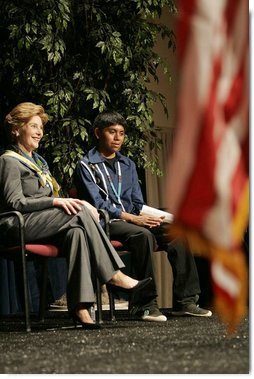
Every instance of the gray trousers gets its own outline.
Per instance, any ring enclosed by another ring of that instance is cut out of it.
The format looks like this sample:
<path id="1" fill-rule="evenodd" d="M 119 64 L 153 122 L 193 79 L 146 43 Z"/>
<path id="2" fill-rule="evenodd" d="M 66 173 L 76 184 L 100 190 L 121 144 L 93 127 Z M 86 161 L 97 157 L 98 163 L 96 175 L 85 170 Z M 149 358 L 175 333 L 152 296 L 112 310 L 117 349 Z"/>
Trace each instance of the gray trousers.
<path id="1" fill-rule="evenodd" d="M 94 282 L 94 275 L 97 275 L 102 284 L 108 282 L 119 269 L 125 266 L 114 249 L 100 225 L 93 217 L 88 209 L 84 206 L 82 210 L 76 215 L 67 215 L 61 208 L 54 208 L 46 209 L 41 211 L 24 214 L 25 224 L 25 239 L 26 243 L 33 242 L 52 242 L 60 246 L 63 254 L 67 259 L 68 270 L 67 293 L 67 298 L 68 308 L 70 312 L 75 308 L 78 303 L 94 303 L 95 299 Z M 17 227 L 14 225 L 8 232 L 13 240 L 17 237 Z"/>

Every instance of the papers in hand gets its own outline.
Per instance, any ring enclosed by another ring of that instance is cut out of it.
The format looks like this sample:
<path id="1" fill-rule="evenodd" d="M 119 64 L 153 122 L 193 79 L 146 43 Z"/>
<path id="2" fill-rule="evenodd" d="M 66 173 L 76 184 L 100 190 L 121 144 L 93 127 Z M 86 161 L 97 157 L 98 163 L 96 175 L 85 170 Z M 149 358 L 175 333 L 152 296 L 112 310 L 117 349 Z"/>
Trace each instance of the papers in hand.
<path id="1" fill-rule="evenodd" d="M 142 210 L 141 208 L 140 214 L 143 215 L 159 217 L 164 217 L 164 222 L 170 223 L 173 222 L 173 215 L 168 212 L 160 210 L 156 208 L 151 207 L 146 205 L 143 205 Z"/>

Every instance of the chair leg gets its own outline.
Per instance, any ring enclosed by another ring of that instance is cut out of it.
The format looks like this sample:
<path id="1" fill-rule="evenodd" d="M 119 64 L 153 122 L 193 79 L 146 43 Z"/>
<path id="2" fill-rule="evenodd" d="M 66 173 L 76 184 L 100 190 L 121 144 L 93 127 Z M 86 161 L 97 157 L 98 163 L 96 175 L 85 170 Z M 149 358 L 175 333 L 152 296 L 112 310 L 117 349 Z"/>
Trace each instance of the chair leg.
<path id="1" fill-rule="evenodd" d="M 24 229 L 24 219 L 21 213 L 19 212 L 13 211 L 12 213 L 17 217 L 19 224 L 19 234 L 21 250 L 21 257 L 22 273 L 23 285 L 24 305 L 25 321 L 26 331 L 29 332 L 31 331 L 30 314 L 29 304 L 28 289 L 27 267 L 26 252 L 25 248 Z"/>
<path id="2" fill-rule="evenodd" d="M 103 323 L 102 316 L 102 307 L 101 290 L 101 284 L 98 278 L 96 278 L 96 297 L 97 305 L 96 320 L 99 324 Z"/>
<path id="3" fill-rule="evenodd" d="M 116 321 L 115 312 L 115 304 L 114 297 L 111 291 L 108 289 L 109 306 L 110 310 L 110 320 L 112 321 Z"/>
<path id="4" fill-rule="evenodd" d="M 40 322 L 44 322 L 45 320 L 45 313 L 47 297 L 47 293 L 48 273 L 48 258 L 44 258 L 46 257 L 42 258 L 42 270 L 41 275 L 40 292 L 40 296 L 39 315 L 39 320 Z"/>
<path id="5" fill-rule="evenodd" d="M 24 303 L 25 323 L 26 331 L 29 332 L 31 331 L 30 315 L 29 302 L 28 289 L 27 270 L 27 265 L 25 253 L 26 252 L 22 251 L 22 269 L 23 289 Z"/>

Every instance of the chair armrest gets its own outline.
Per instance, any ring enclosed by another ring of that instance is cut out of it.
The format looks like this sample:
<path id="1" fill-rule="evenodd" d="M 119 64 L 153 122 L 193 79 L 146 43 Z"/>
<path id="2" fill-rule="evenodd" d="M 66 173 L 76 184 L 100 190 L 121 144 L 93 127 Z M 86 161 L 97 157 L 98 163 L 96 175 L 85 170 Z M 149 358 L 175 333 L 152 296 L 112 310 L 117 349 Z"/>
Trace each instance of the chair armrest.
<path id="1" fill-rule="evenodd" d="M 99 213 L 104 222 L 104 230 L 108 238 L 110 238 L 109 228 L 109 224 L 110 220 L 109 215 L 107 211 L 108 210 L 102 209 L 98 209 L 98 213 Z"/>
<path id="2" fill-rule="evenodd" d="M 24 224 L 24 219 L 22 214 L 20 213 L 22 212 L 16 211 L 6 211 L 8 212 L 4 212 L 0 213 L 0 218 L 2 218 L 10 216 L 14 216 L 18 218 L 19 222 L 19 224 L 23 226 Z"/>
<path id="3" fill-rule="evenodd" d="M 19 227 L 19 233 L 20 245 L 22 249 L 23 250 L 25 246 L 24 233 L 24 218 L 20 211 L 8 211 L 6 212 L 4 212 L 0 213 L 0 219 L 9 217 L 13 216 L 18 219 Z"/>

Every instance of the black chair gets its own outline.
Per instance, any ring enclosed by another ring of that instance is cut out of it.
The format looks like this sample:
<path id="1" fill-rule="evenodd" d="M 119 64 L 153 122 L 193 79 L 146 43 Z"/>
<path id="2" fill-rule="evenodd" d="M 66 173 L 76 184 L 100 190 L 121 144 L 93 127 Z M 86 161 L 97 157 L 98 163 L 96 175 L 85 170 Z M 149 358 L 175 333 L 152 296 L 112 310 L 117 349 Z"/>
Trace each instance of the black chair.
<path id="1" fill-rule="evenodd" d="M 45 318 L 45 314 L 47 293 L 48 267 L 48 259 L 52 257 L 61 257 L 61 252 L 59 247 L 52 244 L 36 243 L 32 244 L 30 243 L 26 245 L 24 235 L 24 219 L 21 213 L 17 211 L 10 211 L 8 212 L 0 213 L 0 218 L 14 217 L 18 220 L 19 228 L 19 244 L 11 245 L 11 241 L 5 241 L 5 245 L 0 245 L 0 256 L 6 259 L 16 260 L 20 265 L 22 272 L 23 302 L 25 321 L 25 327 L 27 332 L 31 332 L 30 312 L 28 290 L 27 267 L 27 260 L 33 256 L 38 258 L 42 267 L 42 271 L 40 287 L 39 321 L 43 322 Z M 96 319 L 98 323 L 102 323 L 102 311 L 101 288 L 98 278 L 96 278 L 96 296 L 97 306 Z"/>
<path id="2" fill-rule="evenodd" d="M 126 248 L 123 243 L 117 240 L 114 240 L 110 239 L 109 224 L 110 220 L 109 215 L 107 211 L 103 209 L 99 209 L 98 211 L 100 215 L 104 222 L 104 229 L 106 234 L 110 240 L 110 241 L 112 245 L 115 249 L 120 257 L 123 258 L 129 255 L 130 259 L 130 265 L 131 267 L 131 251 L 127 249 Z M 107 288 L 109 300 L 110 318 L 111 322 L 116 320 L 115 313 L 115 300 L 114 296 L 108 287 Z M 132 295 L 129 295 L 129 303 L 131 298 L 130 296 Z"/>

